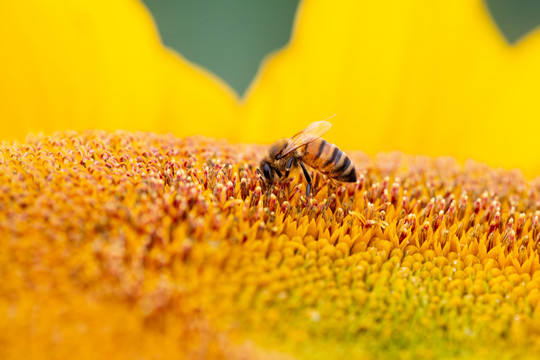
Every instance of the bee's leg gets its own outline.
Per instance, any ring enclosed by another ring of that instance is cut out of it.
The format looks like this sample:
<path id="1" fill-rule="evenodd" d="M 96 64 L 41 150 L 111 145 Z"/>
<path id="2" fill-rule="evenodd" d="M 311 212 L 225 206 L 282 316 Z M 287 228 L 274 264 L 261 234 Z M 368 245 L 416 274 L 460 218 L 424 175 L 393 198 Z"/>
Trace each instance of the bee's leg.
<path id="1" fill-rule="evenodd" d="M 335 187 L 339 186 L 338 185 L 331 177 L 327 175 L 328 182 L 332 184 Z"/>
<path id="2" fill-rule="evenodd" d="M 312 181 L 310 176 L 303 162 L 301 161 L 299 161 L 299 163 L 302 168 L 304 175 L 306 178 L 307 183 L 308 183 L 306 187 L 306 197 L 308 197 L 309 198 L 311 190 L 312 185 Z"/>
<path id="3" fill-rule="evenodd" d="M 286 165 L 285 174 L 285 176 L 283 177 L 287 178 L 289 174 L 291 168 L 292 168 L 294 161 L 294 157 L 291 156 Z"/>

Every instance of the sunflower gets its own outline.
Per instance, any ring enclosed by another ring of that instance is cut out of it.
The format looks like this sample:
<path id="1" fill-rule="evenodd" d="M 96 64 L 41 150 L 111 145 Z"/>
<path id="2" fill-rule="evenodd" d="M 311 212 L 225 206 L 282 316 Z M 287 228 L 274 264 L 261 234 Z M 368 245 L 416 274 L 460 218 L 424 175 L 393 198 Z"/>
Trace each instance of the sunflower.
<path id="1" fill-rule="evenodd" d="M 161 45 L 148 11 L 137 1 L 35 2 L 31 8 L 17 3 L 0 3 L 0 46 L 0 113 L 3 142 L 0 146 L 0 322 L 1 358 L 102 358 L 236 358 L 439 357 L 537 357 L 540 323 L 540 180 L 540 158 L 534 144 L 540 129 L 534 91 L 540 81 L 540 36 L 536 31 L 510 47 L 499 34 L 481 1 L 455 1 L 446 5 L 423 1 L 402 2 L 389 10 L 378 3 L 303 1 L 290 46 L 268 58 L 246 96 L 240 101 L 224 83 Z M 255 168 L 269 141 L 294 134 L 310 122 L 338 113 L 327 139 L 345 149 L 358 169 L 357 183 L 335 183 L 313 170 L 313 196 L 306 197 L 304 176 L 299 172 L 271 187 L 262 182 Z"/>

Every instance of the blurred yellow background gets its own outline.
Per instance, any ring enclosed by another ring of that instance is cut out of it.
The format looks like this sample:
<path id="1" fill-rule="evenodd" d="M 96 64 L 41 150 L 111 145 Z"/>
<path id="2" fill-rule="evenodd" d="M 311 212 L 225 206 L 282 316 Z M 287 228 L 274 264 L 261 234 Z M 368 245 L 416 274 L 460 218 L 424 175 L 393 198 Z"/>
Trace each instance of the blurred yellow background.
<path id="1" fill-rule="evenodd" d="M 268 143 L 278 138 L 290 136 L 311 122 L 337 114 L 327 138 L 345 149 L 359 149 L 372 154 L 379 151 L 401 150 L 413 154 L 454 156 L 461 161 L 471 158 L 507 168 L 518 167 L 531 177 L 540 174 L 540 155 L 536 143 L 540 129 L 540 109 L 537 102 L 540 80 L 540 31 L 532 32 L 513 45 L 507 43 L 492 20 L 482 0 L 461 0 L 443 3 L 417 0 L 396 3 L 390 10 L 384 3 L 345 1 L 330 4 L 325 1 L 305 1 L 300 4 L 290 46 L 268 57 L 242 101 L 224 81 L 162 46 L 150 13 L 140 1 L 130 0 L 81 2 L 37 0 L 31 7 L 21 2 L 0 2 L 0 120 L 0 138 L 23 140 L 29 132 L 51 133 L 58 130 L 95 128 L 108 130 L 123 129 L 173 133 L 178 136 L 201 134 L 235 141 Z"/>

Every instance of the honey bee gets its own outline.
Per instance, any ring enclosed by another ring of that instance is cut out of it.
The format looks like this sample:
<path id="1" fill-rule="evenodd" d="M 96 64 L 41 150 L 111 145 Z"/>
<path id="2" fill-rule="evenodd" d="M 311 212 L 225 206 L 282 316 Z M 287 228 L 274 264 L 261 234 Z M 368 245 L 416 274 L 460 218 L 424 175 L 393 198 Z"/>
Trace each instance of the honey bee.
<path id="1" fill-rule="evenodd" d="M 309 197 L 312 185 L 311 177 L 305 165 L 306 164 L 312 168 L 319 171 L 332 179 L 345 182 L 354 182 L 357 180 L 356 171 L 354 165 L 346 154 L 341 151 L 336 145 L 332 144 L 321 138 L 331 127 L 331 123 L 324 121 L 313 122 L 306 128 L 293 136 L 289 139 L 284 139 L 277 142 L 270 146 L 268 153 L 261 161 L 257 171 L 265 182 L 272 184 L 284 178 L 287 178 L 291 169 L 299 165 L 302 169 L 307 182 L 306 191 L 306 196 Z"/>

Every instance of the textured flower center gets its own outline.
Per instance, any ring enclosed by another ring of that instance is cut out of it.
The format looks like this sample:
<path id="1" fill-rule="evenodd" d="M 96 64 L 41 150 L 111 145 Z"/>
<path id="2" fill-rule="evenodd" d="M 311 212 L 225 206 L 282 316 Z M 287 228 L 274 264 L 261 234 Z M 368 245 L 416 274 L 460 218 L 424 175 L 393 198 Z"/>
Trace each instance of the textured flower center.
<path id="1" fill-rule="evenodd" d="M 43 357 L 42 350 L 61 352 L 62 348 L 82 350 L 100 342 L 98 353 L 129 357 L 128 345 L 140 340 L 141 350 L 131 355 L 240 358 L 245 351 L 256 357 L 282 357 L 256 348 L 243 340 L 248 337 L 264 348 L 273 348 L 305 358 L 325 357 L 337 351 L 335 345 L 353 355 L 395 354 L 404 349 L 415 349 L 421 354 L 486 354 L 500 349 L 520 355 L 520 348 L 508 344 L 538 344 L 540 285 L 540 181 L 528 181 L 518 172 L 496 170 L 472 161 L 461 166 L 451 158 L 410 157 L 399 153 L 382 154 L 372 159 L 361 153 L 348 152 L 360 174 L 357 184 L 332 183 L 313 169 L 313 197 L 305 199 L 305 180 L 299 171 L 272 187 L 265 187 L 255 169 L 266 148 L 262 146 L 236 145 L 198 137 L 185 139 L 150 134 L 89 132 L 30 138 L 23 145 L 0 145 L 0 302 L 0 342 L 10 344 L 10 355 L 25 354 L 29 333 L 33 341 L 30 349 Z"/>

